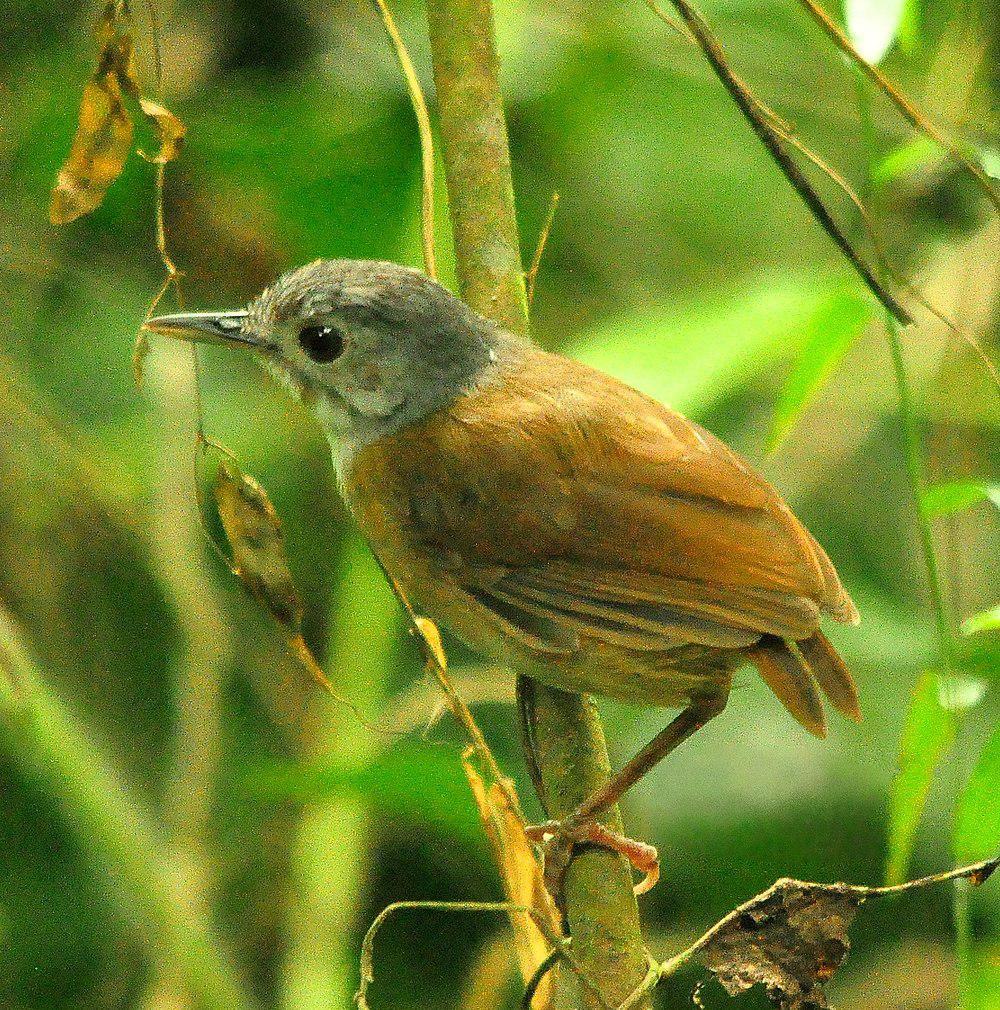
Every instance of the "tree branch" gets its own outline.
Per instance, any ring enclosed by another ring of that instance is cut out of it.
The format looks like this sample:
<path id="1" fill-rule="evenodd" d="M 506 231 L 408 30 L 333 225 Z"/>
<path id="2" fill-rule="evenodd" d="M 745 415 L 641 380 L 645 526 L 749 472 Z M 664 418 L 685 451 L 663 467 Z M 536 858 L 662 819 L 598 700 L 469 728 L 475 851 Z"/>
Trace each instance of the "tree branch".
<path id="1" fill-rule="evenodd" d="M 427 11 L 440 118 L 446 177 L 461 294 L 472 307 L 518 333 L 528 332 L 527 306 L 514 203 L 509 148 L 498 79 L 490 0 L 428 0 Z M 644 979 L 649 965 L 644 951 L 629 869 L 621 856 L 596 847 L 578 855 L 566 873 L 563 897 L 576 960 L 585 976 L 601 989 L 599 996 L 578 985 L 571 972 L 560 968 L 556 1006 L 619 1005 Z M 609 779 L 609 763 L 602 727 L 593 702 L 580 696 L 535 685 L 532 730 L 549 814 L 556 817 L 566 814 Z M 605 815 L 607 824 L 621 828 L 617 807 Z"/>

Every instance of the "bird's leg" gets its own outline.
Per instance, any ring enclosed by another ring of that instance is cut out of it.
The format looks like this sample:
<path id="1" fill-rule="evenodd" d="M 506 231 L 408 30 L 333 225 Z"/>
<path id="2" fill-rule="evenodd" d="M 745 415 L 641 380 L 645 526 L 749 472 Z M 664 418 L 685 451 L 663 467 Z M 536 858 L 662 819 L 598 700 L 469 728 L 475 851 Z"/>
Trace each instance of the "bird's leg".
<path id="1" fill-rule="evenodd" d="M 568 865 L 573 846 L 580 844 L 597 844 L 620 853 L 645 877 L 636 888 L 637 893 L 644 893 L 654 885 L 659 874 L 659 862 L 655 847 L 626 837 L 597 822 L 598 815 L 618 802 L 627 791 L 680 744 L 724 709 L 728 691 L 696 699 L 646 745 L 603 787 L 583 801 L 571 814 L 560 820 L 552 820 L 525 828 L 529 839 L 546 845 L 546 861 L 552 861 L 558 867 L 556 885 Z"/>

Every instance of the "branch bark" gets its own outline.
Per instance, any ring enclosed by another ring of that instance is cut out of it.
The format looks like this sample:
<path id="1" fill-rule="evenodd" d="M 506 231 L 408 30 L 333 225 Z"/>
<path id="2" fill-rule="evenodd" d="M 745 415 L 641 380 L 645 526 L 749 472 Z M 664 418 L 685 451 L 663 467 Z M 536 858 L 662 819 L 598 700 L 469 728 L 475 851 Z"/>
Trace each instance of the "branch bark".
<path id="1" fill-rule="evenodd" d="M 450 211 L 461 295 L 473 308 L 517 333 L 528 332 L 527 302 L 515 211 L 508 139 L 499 87 L 492 12 L 489 0 L 428 0 L 427 9 Z M 576 963 L 600 993 L 600 998 L 561 967 L 555 1002 L 558 1007 L 618 1006 L 642 982 L 648 968 L 629 868 L 619 855 L 596 848 L 579 853 L 566 874 L 563 897 Z M 610 767 L 602 726 L 592 700 L 537 684 L 534 689 L 532 728 L 545 802 L 552 817 L 561 817 L 608 780 Z M 620 831 L 618 808 L 608 811 L 605 822 Z"/>

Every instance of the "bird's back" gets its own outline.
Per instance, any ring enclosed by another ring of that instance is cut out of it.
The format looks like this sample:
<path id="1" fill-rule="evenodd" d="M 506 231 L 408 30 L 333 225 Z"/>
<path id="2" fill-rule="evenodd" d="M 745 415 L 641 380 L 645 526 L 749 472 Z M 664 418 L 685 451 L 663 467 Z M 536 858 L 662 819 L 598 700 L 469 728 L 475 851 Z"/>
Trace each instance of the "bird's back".
<path id="1" fill-rule="evenodd" d="M 487 639 L 529 650 L 544 668 L 568 671 L 575 657 L 597 653 L 607 667 L 616 649 L 646 667 L 655 657 L 702 656 L 713 676 L 742 657 L 815 637 L 822 611 L 841 621 L 856 622 L 858 614 L 826 555 L 773 489 L 744 459 L 698 425 L 626 385 L 584 365 L 523 344 L 475 388 L 433 415 L 359 451 L 343 475 L 347 499 L 376 552 L 413 598 L 480 648 Z M 605 672 L 597 686 L 565 685 L 612 694 Z M 764 676 L 781 697 L 776 676 Z"/>

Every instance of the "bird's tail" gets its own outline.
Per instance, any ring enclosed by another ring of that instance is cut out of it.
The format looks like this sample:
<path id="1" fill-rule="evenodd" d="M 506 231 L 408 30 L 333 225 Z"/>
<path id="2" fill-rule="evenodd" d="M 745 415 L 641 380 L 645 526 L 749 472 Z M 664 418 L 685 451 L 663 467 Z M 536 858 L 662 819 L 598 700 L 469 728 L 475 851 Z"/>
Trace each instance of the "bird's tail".
<path id="1" fill-rule="evenodd" d="M 775 636 L 765 635 L 748 653 L 763 679 L 786 708 L 808 731 L 821 738 L 826 736 L 826 720 L 820 693 L 820 688 L 836 710 L 856 721 L 860 721 L 861 716 L 856 686 L 843 661 L 822 632 L 817 631 L 811 636 L 796 642 L 789 642 Z"/>

